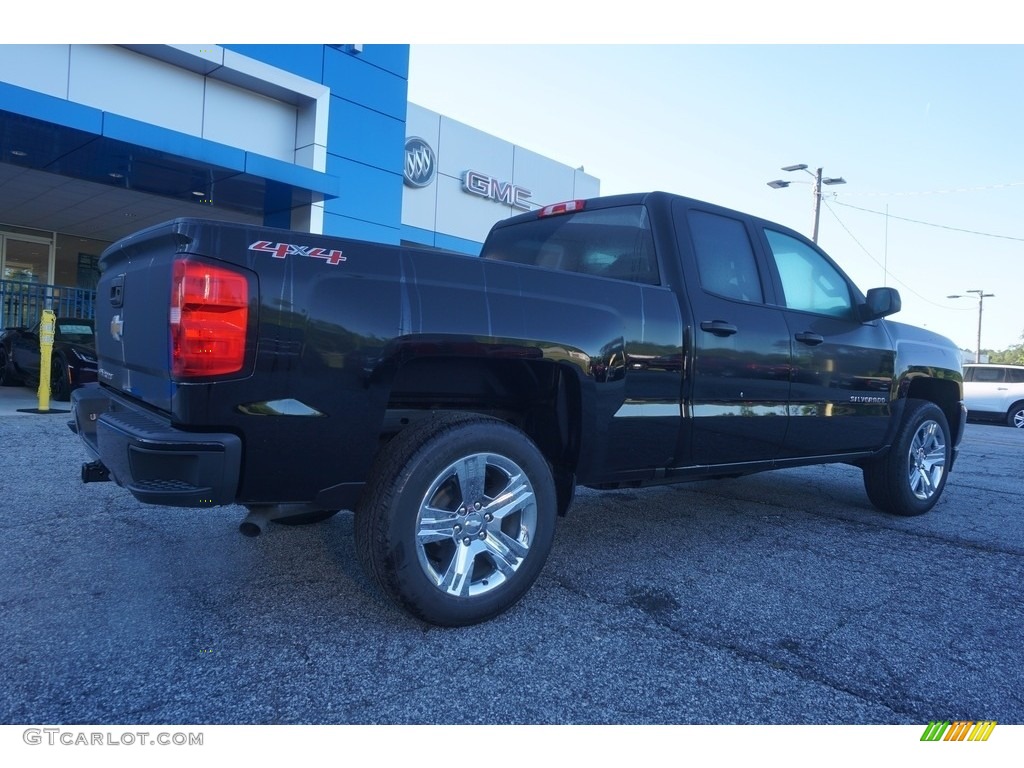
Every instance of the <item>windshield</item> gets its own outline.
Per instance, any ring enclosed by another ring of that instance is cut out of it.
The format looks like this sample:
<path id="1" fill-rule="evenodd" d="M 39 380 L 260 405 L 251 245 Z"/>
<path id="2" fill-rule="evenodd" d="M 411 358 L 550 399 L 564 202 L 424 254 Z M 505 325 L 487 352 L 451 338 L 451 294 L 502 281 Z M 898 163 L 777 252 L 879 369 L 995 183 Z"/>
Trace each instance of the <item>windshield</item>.
<path id="1" fill-rule="evenodd" d="M 70 321 L 59 321 L 57 329 L 57 338 L 62 341 L 72 343 L 89 345 L 93 344 L 94 331 L 91 321 L 83 320 L 72 320 Z"/>

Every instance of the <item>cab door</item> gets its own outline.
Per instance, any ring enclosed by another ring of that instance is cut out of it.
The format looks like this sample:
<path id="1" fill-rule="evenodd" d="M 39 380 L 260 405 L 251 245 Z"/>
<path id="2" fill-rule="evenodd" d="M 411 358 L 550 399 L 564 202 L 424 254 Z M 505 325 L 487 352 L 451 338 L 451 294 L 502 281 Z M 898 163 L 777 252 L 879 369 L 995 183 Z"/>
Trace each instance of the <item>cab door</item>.
<path id="1" fill-rule="evenodd" d="M 696 205 L 694 201 L 674 200 L 673 214 L 683 275 L 692 316 L 693 363 L 684 380 L 691 437 L 691 465 L 736 464 L 772 460 L 781 454 L 788 422 L 790 335 L 783 309 L 773 304 L 773 289 L 754 246 L 756 234 L 749 220 L 723 208 Z"/>
<path id="2" fill-rule="evenodd" d="M 784 312 L 793 351 L 790 416 L 784 456 L 793 457 L 823 455 L 871 449 L 880 445 L 889 423 L 895 356 L 893 346 L 883 324 L 878 321 L 861 322 L 858 309 L 863 300 L 856 288 L 831 260 L 811 242 L 790 231 L 765 225 L 761 231 L 777 293 Z"/>

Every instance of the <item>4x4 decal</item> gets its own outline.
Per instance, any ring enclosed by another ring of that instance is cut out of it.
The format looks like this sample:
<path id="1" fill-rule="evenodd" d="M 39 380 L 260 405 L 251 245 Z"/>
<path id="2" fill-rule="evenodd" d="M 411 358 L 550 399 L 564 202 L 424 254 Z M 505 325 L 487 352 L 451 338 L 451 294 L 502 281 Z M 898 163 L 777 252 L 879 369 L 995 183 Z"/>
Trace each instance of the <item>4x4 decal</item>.
<path id="1" fill-rule="evenodd" d="M 272 243 L 268 241 L 258 241 L 251 244 L 248 249 L 254 251 L 269 253 L 275 258 L 283 259 L 289 256 L 302 256 L 323 259 L 330 265 L 335 265 L 347 260 L 342 251 L 333 249 L 329 250 L 321 247 L 306 246 L 284 243 Z"/>

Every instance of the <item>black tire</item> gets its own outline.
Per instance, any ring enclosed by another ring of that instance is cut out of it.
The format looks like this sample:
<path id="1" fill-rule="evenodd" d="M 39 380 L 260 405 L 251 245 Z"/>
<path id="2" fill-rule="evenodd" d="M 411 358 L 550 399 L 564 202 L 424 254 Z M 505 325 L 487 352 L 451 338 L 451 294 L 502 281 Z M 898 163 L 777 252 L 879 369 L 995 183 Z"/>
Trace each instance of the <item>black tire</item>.
<path id="1" fill-rule="evenodd" d="M 58 401 L 69 401 L 71 392 L 71 384 L 69 379 L 67 363 L 62 356 L 54 356 L 51 368 L 51 380 L 50 395 L 53 400 Z"/>
<path id="2" fill-rule="evenodd" d="M 908 400 L 902 426 L 888 453 L 864 465 L 863 471 L 865 488 L 872 503 L 882 511 L 901 516 L 916 516 L 928 512 L 939 500 L 946 482 L 952 447 L 952 440 L 947 420 L 942 410 L 930 401 Z"/>
<path id="3" fill-rule="evenodd" d="M 17 386 L 23 383 L 15 374 L 7 353 L 6 349 L 0 347 L 0 386 Z"/>
<path id="4" fill-rule="evenodd" d="M 558 502 L 550 466 L 532 441 L 520 430 L 499 420 L 470 413 L 440 413 L 404 430 L 383 448 L 374 465 L 369 482 L 354 514 L 356 552 L 366 573 L 390 598 L 423 621 L 444 626 L 465 626 L 487 620 L 510 608 L 524 595 L 540 573 L 552 545 Z"/>
<path id="5" fill-rule="evenodd" d="M 1017 428 L 1024 429 L 1024 400 L 1016 403 L 1009 409 L 1006 422 L 1008 426 Z"/>
<path id="6" fill-rule="evenodd" d="M 337 514 L 341 510 L 322 510 L 270 520 L 274 523 L 287 526 L 298 526 L 318 523 L 325 521 Z"/>

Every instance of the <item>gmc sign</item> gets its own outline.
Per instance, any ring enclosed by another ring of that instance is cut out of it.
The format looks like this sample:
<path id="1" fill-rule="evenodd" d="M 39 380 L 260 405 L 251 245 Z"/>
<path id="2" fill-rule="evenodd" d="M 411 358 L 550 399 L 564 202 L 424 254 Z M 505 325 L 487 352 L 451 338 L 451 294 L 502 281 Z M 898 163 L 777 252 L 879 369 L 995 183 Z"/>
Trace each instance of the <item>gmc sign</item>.
<path id="1" fill-rule="evenodd" d="M 462 187 L 465 192 L 506 204 L 521 210 L 530 210 L 529 201 L 531 194 L 530 190 L 512 184 L 508 182 L 503 183 L 492 177 L 469 169 L 463 174 Z"/>

